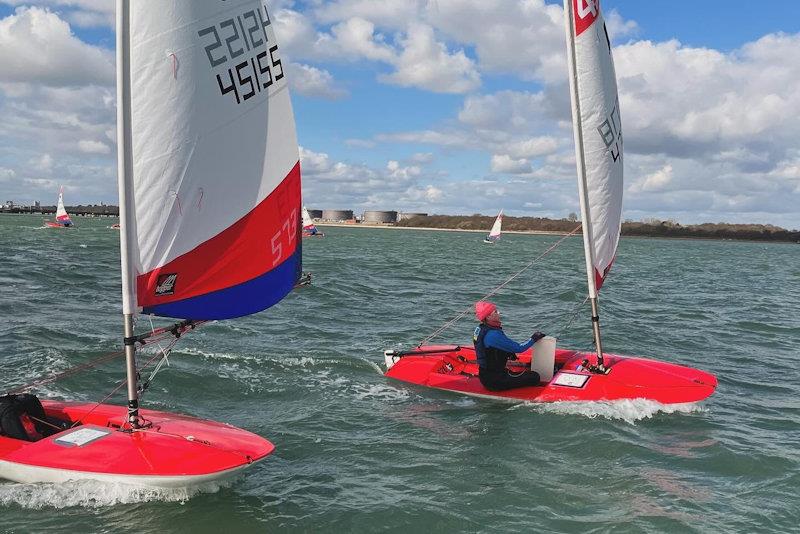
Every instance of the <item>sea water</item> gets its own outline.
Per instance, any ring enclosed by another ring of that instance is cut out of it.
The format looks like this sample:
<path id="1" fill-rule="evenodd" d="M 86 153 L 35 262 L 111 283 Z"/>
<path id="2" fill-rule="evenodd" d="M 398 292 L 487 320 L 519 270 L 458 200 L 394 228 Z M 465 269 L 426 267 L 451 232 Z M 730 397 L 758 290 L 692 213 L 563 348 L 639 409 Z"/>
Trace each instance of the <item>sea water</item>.
<path id="1" fill-rule="evenodd" d="M 645 356 L 709 370 L 719 377 L 718 391 L 703 404 L 670 406 L 639 400 L 612 403 L 512 404 L 473 399 L 389 380 L 382 376 L 382 350 L 410 348 L 546 251 L 560 236 L 506 234 L 496 246 L 485 245 L 479 233 L 325 227 L 325 237 L 303 240 L 304 269 L 312 273 L 313 285 L 300 288 L 275 307 L 254 316 L 209 324 L 182 338 L 144 397 L 143 406 L 227 422 L 265 436 L 276 444 L 276 452 L 228 484 L 191 491 L 159 491 L 87 482 L 58 485 L 0 484 L 0 532 L 292 532 L 296 531 L 409 532 L 791 532 L 800 528 L 800 450 L 800 245 L 746 242 L 645 239 L 622 239 L 615 265 L 600 295 L 604 346 L 609 352 Z M 31 382 L 119 349 L 121 334 L 118 232 L 108 219 L 76 219 L 76 229 L 41 229 L 41 217 L 0 215 L 0 390 Z M 570 238 L 515 279 L 496 296 L 508 334 L 521 341 L 537 329 L 558 338 L 559 347 L 591 349 L 581 238 Z M 36 389 L 40 396 L 98 402 L 124 377 L 123 362 L 118 360 Z M 474 324 L 469 316 L 433 341 L 468 344 Z M 149 329 L 149 318 L 140 318 L 139 327 Z"/>

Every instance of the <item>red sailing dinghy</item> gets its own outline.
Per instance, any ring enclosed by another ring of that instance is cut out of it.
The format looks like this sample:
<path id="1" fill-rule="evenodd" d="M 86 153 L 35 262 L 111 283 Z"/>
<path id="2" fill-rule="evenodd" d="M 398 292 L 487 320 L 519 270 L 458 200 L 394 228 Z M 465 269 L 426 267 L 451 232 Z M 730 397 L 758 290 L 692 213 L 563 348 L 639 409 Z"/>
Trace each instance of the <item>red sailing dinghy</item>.
<path id="1" fill-rule="evenodd" d="M 69 428 L 34 442 L 0 436 L 0 478 L 26 483 L 90 479 L 159 487 L 185 487 L 223 479 L 268 456 L 275 447 L 266 439 L 231 425 L 175 414 L 139 409 L 135 345 L 149 337 L 133 333 L 136 312 L 182 319 L 173 329 L 178 333 L 189 330 L 196 321 L 233 318 L 255 313 L 274 305 L 292 290 L 301 272 L 300 224 L 301 188 L 298 148 L 291 102 L 274 33 L 265 5 L 259 0 L 216 2 L 173 0 L 166 9 L 161 0 L 117 0 L 118 147 L 124 332 L 128 387 L 128 407 L 71 402 L 43 401 L 47 417 L 65 422 Z"/>
<path id="2" fill-rule="evenodd" d="M 520 357 L 520 364 L 531 365 L 544 379 L 540 385 L 499 392 L 487 391 L 479 381 L 474 349 L 455 346 L 422 346 L 407 352 L 385 351 L 386 376 L 411 383 L 477 396 L 537 402 L 578 401 L 604 401 L 628 399 L 645 399 L 665 404 L 693 403 L 705 399 L 715 391 L 717 380 L 712 374 L 679 365 L 652 360 L 603 353 L 600 335 L 597 294 L 615 258 L 620 232 L 623 185 L 623 143 L 616 83 L 610 41 L 597 1 L 564 0 L 572 108 L 588 287 L 596 352 L 592 354 L 566 350 L 556 350 L 554 338 L 540 339 L 529 352 Z"/>
<path id="3" fill-rule="evenodd" d="M 60 188 L 56 213 L 56 221 L 45 221 L 45 226 L 52 228 L 68 228 L 73 226 L 71 219 L 65 208 L 63 198 L 63 186 Z"/>

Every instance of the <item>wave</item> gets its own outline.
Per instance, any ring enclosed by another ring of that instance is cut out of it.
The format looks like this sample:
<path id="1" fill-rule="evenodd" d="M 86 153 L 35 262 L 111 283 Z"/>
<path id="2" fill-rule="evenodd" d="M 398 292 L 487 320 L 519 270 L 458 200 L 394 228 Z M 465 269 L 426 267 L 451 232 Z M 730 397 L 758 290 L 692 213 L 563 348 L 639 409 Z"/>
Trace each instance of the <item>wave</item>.
<path id="1" fill-rule="evenodd" d="M 74 507 L 91 508 L 98 508 L 122 504 L 129 504 L 158 501 L 183 503 L 200 493 L 215 493 L 224 487 L 228 487 L 237 479 L 233 478 L 222 482 L 211 482 L 188 488 L 156 488 L 88 480 L 74 481 L 57 484 L 22 484 L 14 483 L 0 484 L 0 506 L 18 506 L 25 509 L 42 509 L 49 508 L 62 509 Z"/>
<path id="2" fill-rule="evenodd" d="M 666 404 L 644 399 L 625 399 L 613 401 L 569 402 L 539 403 L 524 403 L 514 406 L 514 409 L 531 408 L 540 413 L 549 413 L 561 415 L 578 415 L 593 419 L 600 417 L 608 419 L 625 421 L 630 424 L 634 424 L 638 421 L 654 418 L 658 413 L 671 414 L 690 414 L 708 411 L 698 403 Z"/>

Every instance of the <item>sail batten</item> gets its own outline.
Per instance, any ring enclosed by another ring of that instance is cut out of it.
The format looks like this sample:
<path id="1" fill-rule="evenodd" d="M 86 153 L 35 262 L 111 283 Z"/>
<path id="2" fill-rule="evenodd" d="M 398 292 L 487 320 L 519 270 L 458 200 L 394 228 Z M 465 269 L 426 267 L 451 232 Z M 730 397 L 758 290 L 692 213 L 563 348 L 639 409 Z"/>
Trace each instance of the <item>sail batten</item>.
<path id="1" fill-rule="evenodd" d="M 294 119 L 284 68 L 266 5 L 259 0 L 232 0 L 224 3 L 175 0 L 165 4 L 159 0 L 130 1 L 129 118 L 130 175 L 121 190 L 130 196 L 126 200 L 130 210 L 129 263 L 135 275 L 134 290 L 136 305 L 147 313 L 187 319 L 235 317 L 267 308 L 289 293 L 300 272 L 300 166 Z M 258 291 L 240 291 L 241 287 L 258 287 Z"/>

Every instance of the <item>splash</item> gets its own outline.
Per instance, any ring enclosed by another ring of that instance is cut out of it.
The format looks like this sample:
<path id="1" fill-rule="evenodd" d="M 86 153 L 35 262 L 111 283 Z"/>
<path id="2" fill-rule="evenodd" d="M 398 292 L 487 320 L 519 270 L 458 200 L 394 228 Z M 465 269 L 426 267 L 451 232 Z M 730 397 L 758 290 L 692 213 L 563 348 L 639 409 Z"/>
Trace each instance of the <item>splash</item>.
<path id="1" fill-rule="evenodd" d="M 121 504 L 129 504 L 155 501 L 184 503 L 196 495 L 203 493 L 214 493 L 232 484 L 233 479 L 221 482 L 211 482 L 188 488 L 154 488 L 89 480 L 73 481 L 57 484 L 22 484 L 14 483 L 0 484 L 0 506 L 17 506 L 27 509 L 42 509 L 49 508 L 62 509 L 74 507 L 91 508 L 99 508 Z"/>
<path id="2" fill-rule="evenodd" d="M 626 399 L 613 401 L 575 402 L 533 403 L 525 403 L 514 406 L 514 410 L 522 407 L 534 409 L 540 413 L 550 413 L 562 415 L 578 415 L 590 418 L 602 417 L 609 419 L 625 421 L 630 424 L 634 424 L 638 421 L 650 419 L 660 413 L 669 414 L 677 413 L 688 414 L 706 411 L 706 409 L 696 403 L 672 404 L 663 404 L 655 401 L 644 399 Z"/>

